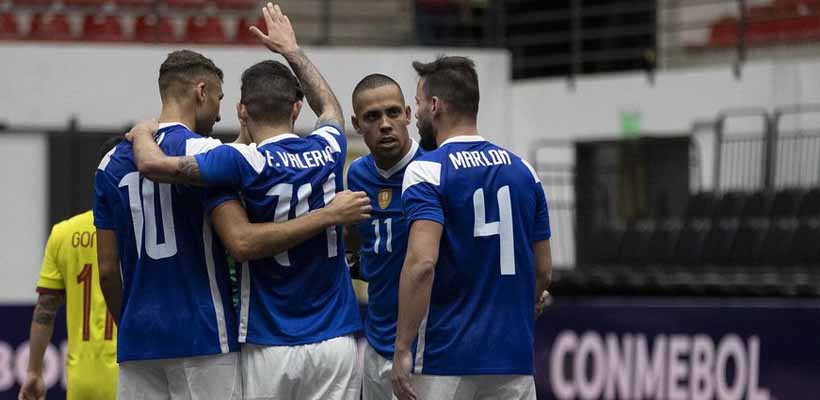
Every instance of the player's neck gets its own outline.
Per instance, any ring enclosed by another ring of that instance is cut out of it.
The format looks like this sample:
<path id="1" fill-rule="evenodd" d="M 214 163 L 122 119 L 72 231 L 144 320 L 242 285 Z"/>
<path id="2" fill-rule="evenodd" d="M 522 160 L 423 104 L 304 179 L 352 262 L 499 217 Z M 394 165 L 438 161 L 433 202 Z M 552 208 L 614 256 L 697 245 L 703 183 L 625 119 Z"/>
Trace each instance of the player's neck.
<path id="1" fill-rule="evenodd" d="M 162 110 L 158 122 L 161 123 L 170 123 L 177 122 L 183 124 L 190 129 L 195 129 L 195 113 L 186 111 L 181 105 L 174 103 L 163 104 Z"/>
<path id="2" fill-rule="evenodd" d="M 258 144 L 263 142 L 268 139 L 282 134 L 288 133 L 292 133 L 293 129 L 292 126 L 258 126 L 253 129 L 249 126 L 249 132 L 254 142 L 254 143 Z"/>
<path id="3" fill-rule="evenodd" d="M 436 138 L 439 146 L 443 143 L 451 138 L 459 136 L 478 135 L 477 124 L 473 121 L 458 123 L 447 126 L 441 127 Z"/>
<path id="4" fill-rule="evenodd" d="M 387 171 L 394 167 L 397 163 L 401 161 L 410 151 L 412 147 L 412 142 L 408 139 L 399 155 L 394 157 L 379 155 L 373 152 L 373 159 L 377 167 L 382 170 Z"/>

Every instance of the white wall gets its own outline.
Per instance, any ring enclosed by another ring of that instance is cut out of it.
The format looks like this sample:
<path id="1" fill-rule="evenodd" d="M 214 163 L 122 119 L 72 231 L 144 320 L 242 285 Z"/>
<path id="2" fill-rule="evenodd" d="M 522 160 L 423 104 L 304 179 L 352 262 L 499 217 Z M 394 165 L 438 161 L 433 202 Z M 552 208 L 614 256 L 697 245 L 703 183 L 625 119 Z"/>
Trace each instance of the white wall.
<path id="1" fill-rule="evenodd" d="M 156 81 L 160 64 L 173 48 L 160 46 L 110 46 L 71 44 L 52 46 L 0 43 L 0 57 L 3 61 L 0 82 L 0 119 L 13 125 L 34 124 L 41 126 L 64 127 L 72 114 L 78 117 L 81 128 L 120 128 L 127 122 L 158 115 L 160 105 Z M 416 75 L 410 64 L 414 60 L 431 60 L 444 51 L 414 48 L 307 48 L 306 52 L 320 69 L 337 94 L 348 118 L 352 111 L 351 96 L 355 84 L 368 73 L 380 72 L 395 78 L 402 86 L 409 104 L 414 105 Z M 224 94 L 221 113 L 223 119 L 215 129 L 239 129 L 234 107 L 239 99 L 239 81 L 242 71 L 258 61 L 281 58 L 260 47 L 192 47 L 214 61 L 225 73 Z M 481 110 L 505 110 L 509 73 L 509 56 L 503 51 L 458 50 L 459 54 L 470 56 L 476 62 L 483 96 L 480 104 Z M 506 123 L 503 112 L 484 112 L 479 122 L 481 130 L 497 141 L 504 143 L 508 136 L 503 134 Z M 308 129 L 316 119 L 306 106 L 297 124 L 297 129 Z"/>
<path id="2" fill-rule="evenodd" d="M 41 134 L 17 134 L 0 132 L 0 220 L 2 224 L 0 231 L 0 303 L 31 303 L 36 299 L 35 288 L 46 237 L 47 193 L 47 163 L 46 136 Z"/>

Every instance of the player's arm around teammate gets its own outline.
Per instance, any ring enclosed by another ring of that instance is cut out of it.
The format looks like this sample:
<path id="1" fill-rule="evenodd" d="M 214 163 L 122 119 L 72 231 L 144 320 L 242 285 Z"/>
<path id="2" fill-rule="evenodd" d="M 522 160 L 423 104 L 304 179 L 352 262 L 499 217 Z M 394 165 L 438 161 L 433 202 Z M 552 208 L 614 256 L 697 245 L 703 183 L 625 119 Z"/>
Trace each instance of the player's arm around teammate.
<path id="1" fill-rule="evenodd" d="M 429 220 L 419 220 L 412 223 L 409 236 L 407 253 L 401 275 L 399 291 L 399 313 L 392 373 L 391 377 L 394 393 L 400 400 L 418 398 L 410 383 L 410 372 L 413 365 L 411 347 L 425 313 L 429 306 L 440 242 L 443 228 L 440 223 Z"/>

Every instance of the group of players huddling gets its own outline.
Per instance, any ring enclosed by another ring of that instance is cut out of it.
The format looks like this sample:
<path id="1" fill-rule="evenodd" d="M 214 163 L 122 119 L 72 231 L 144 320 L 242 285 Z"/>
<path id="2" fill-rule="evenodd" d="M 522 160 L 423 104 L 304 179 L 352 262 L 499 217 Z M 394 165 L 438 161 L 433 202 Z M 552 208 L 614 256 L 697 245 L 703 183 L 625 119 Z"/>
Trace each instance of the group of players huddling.
<path id="1" fill-rule="evenodd" d="M 288 62 L 263 61 L 245 70 L 241 78 L 241 99 L 236 109 L 242 130 L 234 143 L 226 144 L 207 136 L 219 118 L 223 74 L 208 58 L 188 50 L 173 51 L 161 66 L 158 80 L 163 108 L 158 119 L 140 122 L 102 159 L 96 174 L 94 211 L 100 288 L 117 329 L 117 398 L 122 399 L 472 399 L 536 399 L 533 372 L 533 325 L 545 301 L 551 271 L 547 202 L 537 174 L 523 159 L 477 135 L 479 88 L 474 64 L 464 57 L 441 57 L 430 63 L 413 62 L 418 75 L 416 115 L 420 144 L 407 135 L 412 113 L 398 84 L 388 76 L 373 73 L 360 81 L 353 93 L 353 125 L 372 153 L 351 162 L 347 174 L 347 190 L 343 190 L 347 147 L 342 110 L 329 85 L 297 44 L 291 24 L 280 8 L 269 3 L 262 11 L 268 32 L 250 28 L 265 46 Z M 362 328 L 345 252 L 345 224 L 348 236 L 358 236 L 361 278 L 369 283 L 363 370 L 358 369 L 355 333 Z M 304 99 L 318 117 L 314 131 L 302 137 L 292 133 Z M 33 367 L 21 393 L 20 399 L 39 398 L 44 391 Z M 226 251 L 237 262 L 239 302 L 234 308 Z M 69 365 L 68 398 L 97 398 L 72 389 L 73 379 Z"/>

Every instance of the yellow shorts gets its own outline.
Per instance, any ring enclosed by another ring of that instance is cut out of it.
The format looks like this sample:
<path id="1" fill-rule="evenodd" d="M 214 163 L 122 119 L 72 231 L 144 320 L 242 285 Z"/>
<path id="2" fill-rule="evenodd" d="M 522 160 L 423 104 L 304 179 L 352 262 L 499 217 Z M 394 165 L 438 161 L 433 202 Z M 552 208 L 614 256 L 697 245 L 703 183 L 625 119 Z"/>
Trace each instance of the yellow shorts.
<path id="1" fill-rule="evenodd" d="M 71 364 L 67 366 L 67 400 L 115 400 L 117 396 L 117 390 L 118 368 L 115 360 L 112 356 L 110 359 L 106 358 L 89 358 L 75 361 Z"/>

